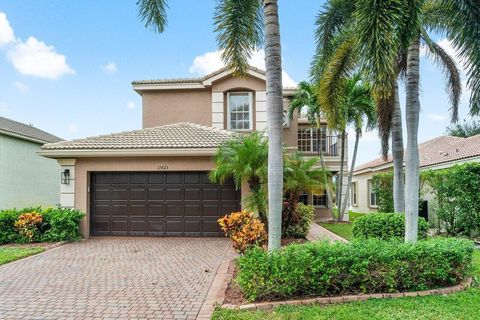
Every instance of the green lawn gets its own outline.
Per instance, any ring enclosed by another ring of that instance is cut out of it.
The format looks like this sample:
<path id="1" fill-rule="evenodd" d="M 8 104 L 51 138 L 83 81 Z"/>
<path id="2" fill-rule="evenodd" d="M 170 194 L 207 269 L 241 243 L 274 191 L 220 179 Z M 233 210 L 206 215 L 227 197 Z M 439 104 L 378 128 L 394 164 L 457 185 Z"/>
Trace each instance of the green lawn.
<path id="1" fill-rule="evenodd" d="M 0 248 L 0 265 L 2 265 L 28 256 L 39 253 L 45 250 L 44 248 L 38 247 L 23 248 L 19 247 L 3 247 L 5 248 Z"/>
<path id="2" fill-rule="evenodd" d="M 457 320 L 480 319 L 480 310 L 479 306 L 480 296 L 480 288 L 478 286 L 459 293 L 442 296 L 414 297 L 391 299 L 370 300 L 366 301 L 321 307 L 317 305 L 305 306 L 287 306 L 278 308 L 271 312 L 253 312 L 243 311 L 217 310 L 211 318 L 215 320 L 246 320 L 267 319 L 271 320 L 284 319 L 292 320 L 309 319 L 318 320 L 322 319 L 337 320 L 386 320 L 401 319 L 405 320 L 428 319 Z M 474 275 L 478 280 L 480 277 L 480 251 L 477 250 L 474 255 Z"/>
<path id="3" fill-rule="evenodd" d="M 349 219 L 352 223 L 356 218 L 363 216 L 367 214 L 358 212 L 351 211 L 349 211 Z"/>
<path id="4" fill-rule="evenodd" d="M 319 223 L 321 226 L 344 238 L 348 240 L 352 240 L 353 236 L 352 232 L 353 226 L 352 224 L 338 223 L 339 224 L 331 223 Z"/>

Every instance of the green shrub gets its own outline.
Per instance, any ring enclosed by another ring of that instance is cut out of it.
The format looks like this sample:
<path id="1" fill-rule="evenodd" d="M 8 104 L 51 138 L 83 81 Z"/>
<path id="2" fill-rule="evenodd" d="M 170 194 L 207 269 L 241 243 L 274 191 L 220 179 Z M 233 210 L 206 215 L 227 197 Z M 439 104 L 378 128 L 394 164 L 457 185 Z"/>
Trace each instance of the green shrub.
<path id="1" fill-rule="evenodd" d="M 309 231 L 311 223 L 313 220 L 315 210 L 313 206 L 302 204 L 304 203 L 298 203 L 296 208 L 295 213 L 298 218 L 298 222 L 289 224 L 286 228 L 284 232 L 284 237 L 302 238 L 306 237 Z"/>
<path id="2" fill-rule="evenodd" d="M 73 209 L 59 208 L 51 208 L 45 209 L 38 207 L 36 208 L 13 209 L 5 210 L 0 210 L 0 244 L 11 243 L 18 243 L 34 241 L 34 242 L 43 241 L 58 241 L 75 240 L 80 237 L 79 228 L 79 221 L 85 215 L 81 212 Z M 29 238 L 21 235 L 20 229 L 16 228 L 15 225 L 19 220 L 20 216 L 25 213 L 31 213 L 33 212 L 37 213 L 42 216 L 42 221 L 32 238 Z"/>
<path id="3" fill-rule="evenodd" d="M 322 242 L 295 244 L 269 252 L 255 247 L 237 260 L 239 271 L 236 279 L 246 298 L 252 301 L 256 300 L 289 298 L 293 296 L 318 295 L 322 296 L 348 294 L 414 291 L 457 284 L 470 273 L 473 249 L 472 242 L 464 239 L 438 238 L 414 243 L 405 243 L 398 241 L 384 241 L 373 239 L 348 243 L 337 242 L 333 244 Z"/>
<path id="4" fill-rule="evenodd" d="M 435 196 L 434 207 L 439 220 L 441 221 L 441 226 L 445 228 L 448 234 L 453 235 L 465 235 L 470 236 L 474 233 L 480 231 L 480 163 L 467 163 L 462 165 L 458 165 L 448 169 L 433 171 L 428 171 L 425 173 L 426 181 L 433 192 Z"/>
<path id="5" fill-rule="evenodd" d="M 377 197 L 378 212 L 394 212 L 393 189 L 393 171 L 389 172 L 376 174 L 372 178 L 372 185 Z"/>
<path id="6" fill-rule="evenodd" d="M 52 241 L 59 241 L 76 240 L 81 237 L 79 227 L 80 220 L 84 217 L 84 213 L 78 210 L 62 208 L 52 208 L 44 211 L 43 215 L 45 226 L 45 230 L 43 233 L 42 240 L 47 242 Z"/>
<path id="7" fill-rule="evenodd" d="M 403 239 L 405 235 L 405 215 L 396 213 L 371 213 L 356 219 L 353 223 L 353 237 L 359 239 L 375 238 L 385 240 L 389 240 L 393 238 Z M 419 238 L 425 238 L 427 235 L 429 226 L 425 219 L 419 216 L 418 223 L 418 234 Z"/>

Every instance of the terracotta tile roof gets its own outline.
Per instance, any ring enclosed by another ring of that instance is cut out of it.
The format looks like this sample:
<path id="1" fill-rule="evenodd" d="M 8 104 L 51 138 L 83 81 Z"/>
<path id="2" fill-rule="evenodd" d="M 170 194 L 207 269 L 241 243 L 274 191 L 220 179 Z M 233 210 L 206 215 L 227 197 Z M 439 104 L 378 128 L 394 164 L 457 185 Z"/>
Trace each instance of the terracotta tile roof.
<path id="1" fill-rule="evenodd" d="M 24 137 L 28 139 L 33 139 L 43 143 L 56 142 L 62 141 L 62 139 L 39 129 L 27 124 L 22 123 L 9 119 L 0 116 L 0 133 L 13 134 L 17 136 Z"/>
<path id="2" fill-rule="evenodd" d="M 132 131 L 116 133 L 81 139 L 43 145 L 41 150 L 101 150 L 124 149 L 191 149 L 214 148 L 218 147 L 221 143 L 229 139 L 234 134 L 228 131 L 186 122 L 185 122 Z"/>
<path id="3" fill-rule="evenodd" d="M 477 135 L 467 138 L 448 136 L 441 136 L 424 142 L 419 145 L 420 167 L 426 167 L 439 164 L 480 156 L 480 135 Z M 381 157 L 363 164 L 355 168 L 354 172 L 361 171 L 367 169 L 373 169 L 383 165 L 387 165 L 392 164 L 392 158 L 390 154 L 385 162 Z"/>

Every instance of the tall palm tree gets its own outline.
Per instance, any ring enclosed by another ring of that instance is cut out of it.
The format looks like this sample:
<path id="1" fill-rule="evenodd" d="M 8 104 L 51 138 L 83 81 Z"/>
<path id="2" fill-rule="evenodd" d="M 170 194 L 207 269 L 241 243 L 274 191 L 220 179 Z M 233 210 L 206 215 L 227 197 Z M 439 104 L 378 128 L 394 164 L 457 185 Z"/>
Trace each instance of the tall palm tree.
<path id="1" fill-rule="evenodd" d="M 316 94 L 315 86 L 305 81 L 301 81 L 298 85 L 293 95 L 290 99 L 290 104 L 288 112 L 289 119 L 293 119 L 295 112 L 299 117 L 306 111 L 307 118 L 311 124 L 316 126 L 318 130 L 321 126 L 321 121 L 322 117 L 320 108 Z M 326 174 L 321 178 L 326 187 L 328 206 L 332 211 L 333 216 L 333 194 L 331 186 L 329 182 L 329 178 Z M 322 152 L 320 152 L 319 156 L 321 167 L 326 172 L 326 168 Z"/>
<path id="2" fill-rule="evenodd" d="M 363 127 L 365 126 L 367 130 L 375 128 L 376 122 L 376 116 L 375 105 L 371 93 L 370 85 L 362 81 L 360 74 L 356 73 L 354 76 L 347 80 L 344 99 L 338 108 L 344 108 L 346 113 L 347 123 L 355 128 L 355 140 L 353 153 L 349 172 L 345 199 L 339 212 L 339 220 L 343 220 L 343 216 L 345 213 L 348 201 L 352 183 L 353 171 L 355 166 L 359 140 L 362 134 Z"/>
<path id="3" fill-rule="evenodd" d="M 268 170 L 269 234 L 269 249 L 279 248 L 281 240 L 281 221 L 283 178 L 283 157 L 282 152 L 283 130 L 283 109 L 281 53 L 278 5 L 278 0 L 219 0 L 214 13 L 214 21 L 218 44 L 222 50 L 222 58 L 229 68 L 237 75 L 245 75 L 248 68 L 248 61 L 255 49 L 265 43 L 265 55 L 267 94 L 267 120 L 269 145 Z M 166 14 L 167 0 L 137 0 L 140 18 L 145 22 L 146 27 L 150 28 L 159 33 L 163 32 L 167 23 Z"/>
<path id="4" fill-rule="evenodd" d="M 281 224 L 283 181 L 283 157 L 282 153 L 283 131 L 283 109 L 281 53 L 278 5 L 277 0 L 220 0 L 216 8 L 214 18 L 215 30 L 217 34 L 217 42 L 222 51 L 222 57 L 229 68 L 239 75 L 245 75 L 248 67 L 248 60 L 252 53 L 264 43 L 266 74 L 267 116 L 267 131 L 269 143 L 268 160 L 268 193 L 269 215 L 268 234 L 269 238 L 268 245 L 270 250 L 280 248 L 281 234 Z"/>
<path id="5" fill-rule="evenodd" d="M 248 184 L 251 195 L 249 203 L 253 210 L 256 211 L 263 222 L 267 222 L 266 209 L 265 203 L 263 200 L 264 193 L 263 186 L 267 179 L 268 147 L 268 143 L 265 137 L 259 132 L 252 132 L 254 133 L 233 138 L 223 143 L 217 151 L 214 158 L 215 164 L 215 168 L 209 173 L 209 177 L 212 182 L 224 184 L 227 179 L 233 179 L 238 190 L 245 181 Z"/>
<path id="6" fill-rule="evenodd" d="M 355 66 L 364 70 L 372 84 L 377 107 L 380 133 L 383 141 L 387 141 L 391 131 L 394 100 L 392 93 L 397 74 L 397 59 L 400 52 L 406 52 L 407 128 L 406 183 L 406 241 L 416 241 L 418 213 L 418 114 L 420 110 L 420 103 L 418 97 L 419 61 L 419 44 L 423 41 L 447 76 L 449 92 L 452 105 L 452 120 L 456 120 L 460 93 L 459 74 L 454 61 L 446 52 L 431 40 L 427 31 L 437 31 L 452 40 L 455 47 L 468 62 L 465 66 L 469 78 L 468 83 L 473 92 L 470 101 L 470 113 L 475 114 L 480 112 L 480 53 L 478 49 L 480 42 L 479 32 L 480 28 L 480 5 L 478 1 L 468 0 L 455 1 L 451 0 L 392 0 L 386 1 L 364 0 L 351 1 L 339 0 L 331 0 L 328 9 L 335 8 L 334 12 L 325 16 L 330 23 L 322 23 L 319 33 L 323 40 L 332 38 L 335 34 L 346 33 L 345 39 L 334 50 L 321 48 L 316 55 L 337 57 L 337 61 L 344 61 L 336 66 L 340 74 L 349 73 Z M 347 14 L 342 19 L 334 18 L 337 14 Z M 387 151 L 384 143 L 383 154 Z M 360 58 L 356 64 L 354 57 Z"/>

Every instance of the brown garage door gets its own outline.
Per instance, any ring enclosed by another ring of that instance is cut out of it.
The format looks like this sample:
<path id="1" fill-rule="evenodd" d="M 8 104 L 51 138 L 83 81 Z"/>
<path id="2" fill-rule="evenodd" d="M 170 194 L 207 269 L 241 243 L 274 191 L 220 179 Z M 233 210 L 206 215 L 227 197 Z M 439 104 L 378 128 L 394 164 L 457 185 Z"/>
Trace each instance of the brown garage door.
<path id="1" fill-rule="evenodd" d="M 240 209 L 240 192 L 236 191 L 232 181 L 222 185 L 210 183 L 206 172 L 96 172 L 91 174 L 91 226 L 90 231 L 92 235 L 101 236 L 218 236 L 222 235 L 216 220 L 223 215 L 236 211 Z"/>

